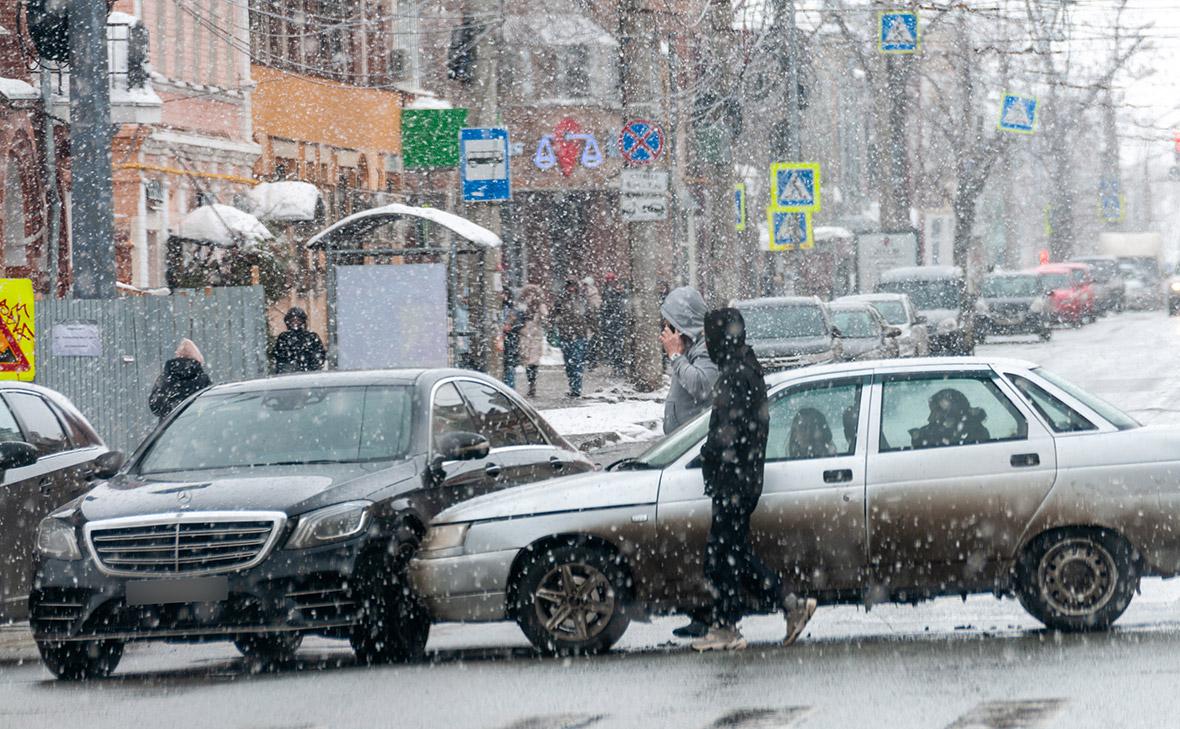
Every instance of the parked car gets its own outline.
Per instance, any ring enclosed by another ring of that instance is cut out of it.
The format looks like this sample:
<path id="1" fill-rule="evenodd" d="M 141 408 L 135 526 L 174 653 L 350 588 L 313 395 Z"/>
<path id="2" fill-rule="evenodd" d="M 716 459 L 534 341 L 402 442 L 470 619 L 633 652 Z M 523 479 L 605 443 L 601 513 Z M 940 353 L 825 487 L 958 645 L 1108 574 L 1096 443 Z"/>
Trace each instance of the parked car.
<path id="1" fill-rule="evenodd" d="M 1089 265 L 1094 282 L 1097 309 L 1100 313 L 1121 312 L 1125 309 L 1126 285 L 1120 270 L 1117 257 L 1111 256 L 1085 256 L 1073 258 L 1072 262 L 1083 263 Z"/>
<path id="2" fill-rule="evenodd" d="M 1099 293 L 1092 274 L 1092 269 L 1088 264 L 1076 262 L 1065 262 L 1058 265 L 1071 271 L 1075 289 L 1081 291 L 1083 296 L 1089 300 L 1089 321 L 1095 321 L 1100 311 L 1098 297 Z"/>
<path id="3" fill-rule="evenodd" d="M 990 273 L 982 282 L 981 295 L 976 305 L 975 328 L 977 340 L 981 342 L 989 335 L 1032 334 L 1047 342 L 1051 337 L 1051 318 L 1042 281 L 1035 273 Z"/>
<path id="4" fill-rule="evenodd" d="M 975 344 L 971 301 L 962 269 L 954 266 L 920 266 L 893 269 L 882 274 L 876 288 L 877 293 L 907 294 L 920 314 L 927 319 L 929 330 L 929 348 L 931 354 L 969 355 L 973 353 Z"/>
<path id="5" fill-rule="evenodd" d="M 189 399 L 148 437 L 115 476 L 42 520 L 37 536 L 40 564 L 30 602 L 31 626 L 45 664 L 59 678 L 74 679 L 108 674 L 117 666 L 126 641 L 229 639 L 245 655 L 268 661 L 289 659 L 306 633 L 349 640 L 361 661 L 402 659 L 422 653 L 430 623 L 403 587 L 403 571 L 433 514 L 462 500 L 515 485 L 592 470 L 592 463 L 557 434 L 531 407 L 498 381 L 471 371 L 434 369 L 293 375 L 213 387 Z"/>
<path id="6" fill-rule="evenodd" d="M 817 297 L 774 297 L 737 301 L 732 304 L 741 311 L 746 322 L 747 342 L 754 350 L 764 370 L 768 372 L 839 361 L 844 356 L 838 333 L 833 328 L 824 304 Z"/>
<path id="7" fill-rule="evenodd" d="M 1164 286 L 1159 279 L 1144 272 L 1144 268 L 1134 263 L 1126 263 L 1120 262 L 1119 267 L 1125 283 L 1125 299 L 1127 308 L 1139 310 L 1153 310 L 1162 307 L 1167 297 L 1164 291 Z"/>
<path id="8" fill-rule="evenodd" d="M 906 294 L 879 293 L 851 295 L 838 298 L 834 303 L 857 302 L 864 302 L 869 304 L 881 314 L 890 326 L 897 328 L 900 332 L 897 338 L 900 357 L 928 356 L 929 350 L 927 323 L 925 317 L 919 314 Z"/>
<path id="9" fill-rule="evenodd" d="M 788 372 L 770 377 L 770 429 L 763 494 L 751 521 L 755 551 L 782 576 L 788 590 L 829 603 L 914 602 L 942 595 L 989 593 L 1016 596 L 1027 611 L 1051 630 L 1105 630 L 1126 610 L 1143 575 L 1180 575 L 1180 534 L 1173 515 L 1180 506 L 1179 428 L 1143 427 L 1117 409 L 1035 364 L 1011 360 L 970 358 L 848 363 Z M 409 576 L 436 621 L 516 621 L 534 646 L 547 653 L 588 653 L 606 650 L 622 636 L 632 616 L 684 612 L 709 603 L 700 563 L 712 506 L 703 491 L 699 452 L 709 424 L 706 412 L 636 458 L 620 461 L 608 470 L 509 490 L 469 501 L 436 515 Z"/>
<path id="10" fill-rule="evenodd" d="M 37 524 L 55 508 L 77 497 L 91 487 L 90 479 L 106 469 L 118 455 L 110 452 L 87 420 L 66 397 L 52 390 L 35 385 L 6 381 L 0 383 L 0 545 L 0 623 L 26 619 L 35 561 Z"/>
<path id="11" fill-rule="evenodd" d="M 900 330 L 889 325 L 876 309 L 866 303 L 845 302 L 828 304 L 828 309 L 833 324 L 840 333 L 842 351 L 844 361 L 894 358 L 898 356 L 898 347 L 897 338 L 900 334 Z"/>
<path id="12" fill-rule="evenodd" d="M 1061 264 L 1044 264 L 1032 270 L 1039 278 L 1047 299 L 1047 307 L 1051 318 L 1055 323 L 1079 326 L 1093 317 L 1093 305 L 1094 300 L 1092 290 L 1080 283 L 1077 273 L 1072 269 Z"/>
<path id="13" fill-rule="evenodd" d="M 1180 313 L 1180 276 L 1172 276 L 1168 279 L 1166 292 L 1167 302 L 1167 311 L 1169 316 L 1174 316 Z"/>

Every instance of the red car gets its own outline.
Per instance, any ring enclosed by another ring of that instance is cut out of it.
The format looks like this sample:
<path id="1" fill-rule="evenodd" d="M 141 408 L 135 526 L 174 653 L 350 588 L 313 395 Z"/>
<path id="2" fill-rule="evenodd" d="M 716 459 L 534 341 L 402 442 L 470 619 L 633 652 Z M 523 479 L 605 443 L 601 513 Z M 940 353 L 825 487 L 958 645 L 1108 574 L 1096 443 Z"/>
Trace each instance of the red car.
<path id="1" fill-rule="evenodd" d="M 1040 266 L 1032 270 L 1040 278 L 1047 296 L 1050 315 L 1053 320 L 1078 326 L 1095 316 L 1095 298 L 1088 265 L 1077 263 L 1055 263 Z"/>

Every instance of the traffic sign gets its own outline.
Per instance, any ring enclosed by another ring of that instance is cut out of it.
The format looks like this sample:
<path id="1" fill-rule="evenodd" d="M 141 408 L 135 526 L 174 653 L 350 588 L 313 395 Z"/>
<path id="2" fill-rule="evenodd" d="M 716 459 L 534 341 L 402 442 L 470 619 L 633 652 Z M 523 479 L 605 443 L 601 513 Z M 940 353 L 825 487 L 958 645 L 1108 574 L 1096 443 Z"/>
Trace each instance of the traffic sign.
<path id="1" fill-rule="evenodd" d="M 769 251 L 802 250 L 814 248 L 813 233 L 811 223 L 811 213 L 805 212 L 783 211 L 768 209 Z"/>
<path id="2" fill-rule="evenodd" d="M 620 197 L 620 207 L 623 220 L 629 222 L 636 222 L 659 221 L 667 219 L 668 207 L 667 195 L 662 194 L 656 195 L 624 195 Z"/>
<path id="3" fill-rule="evenodd" d="M 918 15 L 913 12 L 882 12 L 879 16 L 879 49 L 882 53 L 897 54 L 912 54 L 918 50 L 919 42 Z"/>
<path id="4" fill-rule="evenodd" d="M 645 165 L 654 162 L 661 154 L 665 146 L 665 136 L 663 130 L 653 122 L 641 119 L 631 119 L 624 124 L 618 139 L 618 147 L 624 159 L 628 162 L 635 165 Z"/>
<path id="5" fill-rule="evenodd" d="M 1037 100 L 1033 97 L 1027 97 L 1006 93 L 1003 98 L 1001 105 L 1000 117 L 998 126 L 1000 130 L 1021 133 L 1030 134 L 1035 131 L 1037 116 Z"/>
<path id="6" fill-rule="evenodd" d="M 31 279 L 0 279 L 0 380 L 10 380 L 33 381 L 35 372 L 34 349 L 35 345 L 34 294 Z"/>
<path id="7" fill-rule="evenodd" d="M 808 212 L 817 212 L 821 209 L 820 200 L 820 165 L 816 163 L 802 163 L 778 162 L 771 165 L 770 179 L 771 195 L 770 208 L 777 211 Z"/>
<path id="8" fill-rule="evenodd" d="M 1108 223 L 1117 223 L 1123 221 L 1125 217 L 1125 211 L 1124 207 L 1125 199 L 1123 195 L 1116 192 L 1114 193 L 1104 193 L 1100 195 L 1099 202 L 1099 213 L 1102 220 Z"/>
<path id="9" fill-rule="evenodd" d="M 735 184 L 734 198 L 735 200 L 735 222 L 737 231 L 744 231 L 746 228 L 747 217 L 746 194 L 746 185 L 743 181 Z"/>
<path id="10" fill-rule="evenodd" d="M 508 129 L 503 128 L 465 128 L 460 130 L 460 173 L 463 201 L 501 201 L 511 199 Z"/>
<path id="11" fill-rule="evenodd" d="M 668 172 L 660 170 L 623 169 L 621 173 L 620 180 L 620 192 L 625 195 L 649 195 L 666 193 L 668 189 Z"/>

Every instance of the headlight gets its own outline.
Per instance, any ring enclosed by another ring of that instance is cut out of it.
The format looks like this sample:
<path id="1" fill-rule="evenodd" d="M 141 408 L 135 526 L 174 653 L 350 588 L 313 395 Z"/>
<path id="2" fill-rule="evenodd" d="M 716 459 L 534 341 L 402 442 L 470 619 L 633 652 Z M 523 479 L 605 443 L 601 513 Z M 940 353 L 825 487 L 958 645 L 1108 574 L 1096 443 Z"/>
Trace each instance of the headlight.
<path id="1" fill-rule="evenodd" d="M 1170 288 L 1172 292 L 1180 293 L 1180 281 L 1174 281 L 1170 284 Z"/>
<path id="2" fill-rule="evenodd" d="M 47 517 L 40 522 L 37 532 L 37 549 L 44 556 L 56 559 L 69 560 L 75 560 L 82 559 L 76 536 L 76 529 L 70 524 L 55 517 Z"/>
<path id="3" fill-rule="evenodd" d="M 455 556 L 461 554 L 467 533 L 470 527 L 470 523 L 457 523 L 430 527 L 421 545 L 420 554 L 430 553 L 430 557 Z"/>
<path id="4" fill-rule="evenodd" d="M 369 509 L 373 504 L 368 501 L 354 501 L 334 505 L 314 511 L 300 517 L 297 527 L 287 543 L 287 549 L 304 549 L 346 539 L 362 533 L 369 524 Z"/>
<path id="5" fill-rule="evenodd" d="M 938 331 L 941 333 L 951 333 L 957 330 L 959 326 L 957 319 L 953 317 L 949 317 L 939 322 L 938 327 Z"/>
<path id="6" fill-rule="evenodd" d="M 1029 312 L 1035 314 L 1039 314 L 1043 313 L 1044 307 L 1044 299 L 1036 299 L 1030 304 L 1029 308 Z"/>

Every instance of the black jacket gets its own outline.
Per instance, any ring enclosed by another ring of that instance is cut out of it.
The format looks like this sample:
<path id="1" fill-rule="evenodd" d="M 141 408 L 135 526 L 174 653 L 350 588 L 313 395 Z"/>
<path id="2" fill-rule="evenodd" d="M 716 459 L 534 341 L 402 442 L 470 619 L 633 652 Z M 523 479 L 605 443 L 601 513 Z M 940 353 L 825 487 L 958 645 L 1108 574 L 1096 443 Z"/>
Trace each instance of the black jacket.
<path id="1" fill-rule="evenodd" d="M 706 494 L 717 500 L 728 500 L 752 508 L 762 493 L 766 445 L 769 427 L 768 401 L 762 372 L 752 349 L 746 345 L 744 321 L 738 309 L 726 308 L 710 312 L 705 319 L 704 334 L 709 355 L 719 368 L 707 438 L 701 450 L 702 465 Z"/>
<path id="2" fill-rule="evenodd" d="M 172 410 L 191 395 L 210 386 L 212 382 L 201 363 L 192 358 L 172 358 L 165 363 L 163 371 L 157 380 L 149 397 L 149 409 L 153 414 L 162 419 L 172 412 Z"/>
<path id="3" fill-rule="evenodd" d="M 322 369 L 326 358 L 326 351 L 319 336 L 315 333 L 307 330 L 288 330 L 281 333 L 276 339 L 272 352 L 274 372 L 278 374 L 293 372 L 317 371 Z"/>

